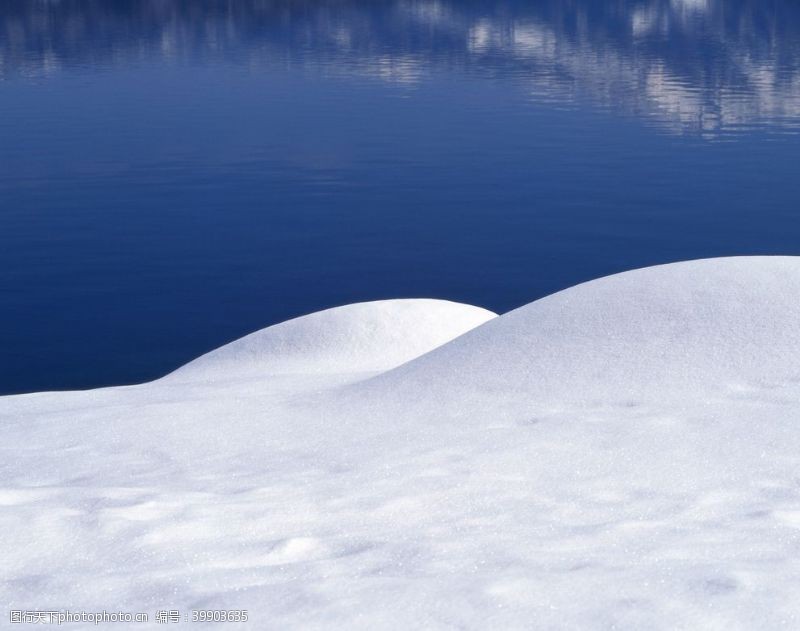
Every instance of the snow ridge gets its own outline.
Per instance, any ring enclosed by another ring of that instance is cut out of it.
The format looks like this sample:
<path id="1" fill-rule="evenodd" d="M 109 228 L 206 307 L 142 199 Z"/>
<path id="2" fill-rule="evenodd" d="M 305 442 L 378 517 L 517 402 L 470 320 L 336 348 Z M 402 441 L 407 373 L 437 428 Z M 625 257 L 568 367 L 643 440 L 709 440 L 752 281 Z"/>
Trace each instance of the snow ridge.
<path id="1" fill-rule="evenodd" d="M 434 403 L 452 409 L 473 405 L 495 408 L 498 402 L 518 404 L 519 408 L 678 399 L 702 399 L 740 389 L 800 382 L 800 257 L 740 257 L 683 262 L 637 270 L 599 279 L 562 291 L 494 319 L 428 354 L 355 387 L 354 396 L 382 400 L 408 401 L 411 392 L 421 410 Z M 419 393 L 430 393 L 431 401 L 420 401 Z"/>
<path id="2" fill-rule="evenodd" d="M 352 372 L 373 372 L 393 368 L 436 347 L 497 316 L 489 310 L 442 300 L 422 299 L 399 299 L 354 304 L 330 309 L 293 319 L 255 332 L 208 353 L 173 372 L 169 378 L 219 380 L 232 380 L 246 375 L 313 374 Z"/>

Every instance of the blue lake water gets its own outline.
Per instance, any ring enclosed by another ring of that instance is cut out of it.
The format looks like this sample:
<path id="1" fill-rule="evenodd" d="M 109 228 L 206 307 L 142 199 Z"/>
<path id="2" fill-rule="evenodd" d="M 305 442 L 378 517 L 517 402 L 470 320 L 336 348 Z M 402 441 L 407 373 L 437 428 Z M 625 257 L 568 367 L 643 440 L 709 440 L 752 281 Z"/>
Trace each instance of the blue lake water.
<path id="1" fill-rule="evenodd" d="M 676 260 L 736 254 L 800 254 L 800 4 L 793 0 L 579 0 L 564 1 L 328 0 L 27 0 L 0 3 L 0 393 L 101 386 L 149 380 L 254 329 L 334 305 L 392 297 L 440 297 L 505 311 L 576 283 L 623 270 Z"/>

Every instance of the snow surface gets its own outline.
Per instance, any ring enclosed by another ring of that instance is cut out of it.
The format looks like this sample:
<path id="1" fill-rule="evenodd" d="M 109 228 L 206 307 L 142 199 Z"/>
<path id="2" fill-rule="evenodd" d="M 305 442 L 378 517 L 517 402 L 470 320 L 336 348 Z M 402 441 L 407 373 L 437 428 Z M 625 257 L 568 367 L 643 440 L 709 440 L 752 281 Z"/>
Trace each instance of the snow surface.
<path id="1" fill-rule="evenodd" d="M 222 348 L 151 384 L 80 392 L 0 397 L 0 595 L 7 609 L 154 611 L 161 609 L 248 609 L 250 622 L 205 624 L 203 628 L 306 629 L 792 629 L 800 627 L 800 366 L 800 257 L 752 257 L 695 261 L 628 272 L 569 289 L 499 317 L 475 307 L 431 300 L 370 303 L 331 310 L 271 327 Z"/>

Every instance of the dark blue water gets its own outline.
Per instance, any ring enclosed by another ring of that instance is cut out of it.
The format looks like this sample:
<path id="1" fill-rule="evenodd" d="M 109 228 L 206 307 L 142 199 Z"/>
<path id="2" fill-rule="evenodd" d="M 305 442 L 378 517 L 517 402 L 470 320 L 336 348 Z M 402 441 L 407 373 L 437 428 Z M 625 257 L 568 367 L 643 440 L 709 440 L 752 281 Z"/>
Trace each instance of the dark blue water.
<path id="1" fill-rule="evenodd" d="M 437 296 L 505 311 L 567 286 L 613 272 L 681 259 L 738 254 L 800 254 L 800 4 L 792 0 L 577 0 L 565 1 L 269 0 L 24 0 L 0 2 L 0 393 L 133 383 L 159 376 L 201 353 L 257 328 L 333 305 L 390 297 Z"/>

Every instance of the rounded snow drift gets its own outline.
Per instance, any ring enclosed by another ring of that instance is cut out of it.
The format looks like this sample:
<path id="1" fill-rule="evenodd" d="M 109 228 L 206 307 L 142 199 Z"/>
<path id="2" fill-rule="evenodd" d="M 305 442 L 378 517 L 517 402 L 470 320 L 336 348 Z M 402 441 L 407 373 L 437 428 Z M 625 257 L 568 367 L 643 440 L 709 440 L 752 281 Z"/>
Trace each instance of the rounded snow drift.
<path id="1" fill-rule="evenodd" d="M 482 308 L 440 300 L 420 299 L 406 299 L 360 303 L 330 309 L 297 318 L 257 331 L 202 356 L 172 373 L 168 377 L 195 380 L 225 380 L 262 375 L 291 374 L 315 374 L 383 371 L 397 366 L 437 347 L 496 316 L 495 314 Z"/>
<path id="2" fill-rule="evenodd" d="M 430 407 L 457 413 L 480 406 L 497 409 L 613 402 L 620 403 L 667 398 L 704 397 L 720 391 L 785 384 L 800 380 L 800 257 L 735 257 L 684 262 L 631 271 L 582 284 L 537 301 L 495 319 L 424 356 L 352 388 L 357 396 Z"/>

